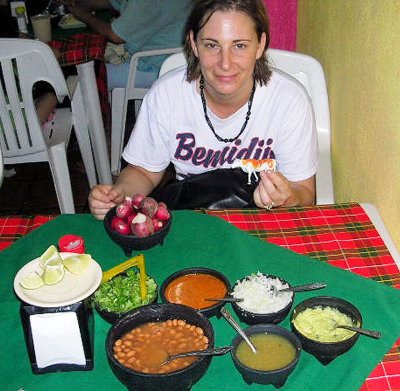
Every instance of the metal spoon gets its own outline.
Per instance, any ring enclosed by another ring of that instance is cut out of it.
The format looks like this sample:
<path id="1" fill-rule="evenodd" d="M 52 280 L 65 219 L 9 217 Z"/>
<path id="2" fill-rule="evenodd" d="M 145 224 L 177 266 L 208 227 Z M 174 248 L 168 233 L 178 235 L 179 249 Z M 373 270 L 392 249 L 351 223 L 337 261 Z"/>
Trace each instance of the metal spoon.
<path id="1" fill-rule="evenodd" d="M 46 7 L 43 12 L 43 14 L 47 14 L 49 13 L 49 9 L 51 5 L 53 0 L 49 0 L 49 1 Z"/>
<path id="2" fill-rule="evenodd" d="M 241 336 L 245 341 L 253 352 L 253 354 L 257 352 L 255 347 L 250 340 L 238 323 L 236 322 L 226 308 L 223 307 L 220 311 L 221 314 Z"/>
<path id="3" fill-rule="evenodd" d="M 242 298 L 226 297 L 224 298 L 208 298 L 203 300 L 208 301 L 213 301 L 230 302 L 241 302 L 245 299 Z"/>
<path id="4" fill-rule="evenodd" d="M 307 283 L 309 284 L 304 284 L 290 287 L 281 289 L 277 289 L 273 284 L 270 288 L 270 292 L 275 295 L 276 294 L 283 292 L 298 292 L 315 290 L 324 288 L 328 285 L 325 283 Z"/>
<path id="5" fill-rule="evenodd" d="M 169 356 L 160 364 L 160 366 L 165 364 L 168 363 L 174 359 L 183 357 L 194 356 L 217 356 L 224 355 L 229 352 L 230 352 L 232 348 L 231 346 L 227 346 L 227 347 L 214 348 L 201 350 L 191 351 L 177 354 Z"/>
<path id="6" fill-rule="evenodd" d="M 349 330 L 368 336 L 373 338 L 378 339 L 381 337 L 381 332 L 378 331 L 374 331 L 362 328 L 356 327 L 357 326 L 340 325 L 333 319 L 331 319 L 332 323 L 332 330 L 333 330 L 337 328 L 341 328 Z"/>

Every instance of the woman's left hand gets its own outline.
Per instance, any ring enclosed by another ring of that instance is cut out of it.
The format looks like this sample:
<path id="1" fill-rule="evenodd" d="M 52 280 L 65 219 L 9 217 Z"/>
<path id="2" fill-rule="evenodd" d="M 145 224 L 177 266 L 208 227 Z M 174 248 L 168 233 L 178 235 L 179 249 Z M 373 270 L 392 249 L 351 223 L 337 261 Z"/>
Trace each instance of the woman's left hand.
<path id="1" fill-rule="evenodd" d="M 293 191 L 290 183 L 282 173 L 269 171 L 260 172 L 260 180 L 259 184 L 255 190 L 253 195 L 255 204 L 261 208 L 270 209 L 287 204 L 289 199 L 293 198 Z"/>

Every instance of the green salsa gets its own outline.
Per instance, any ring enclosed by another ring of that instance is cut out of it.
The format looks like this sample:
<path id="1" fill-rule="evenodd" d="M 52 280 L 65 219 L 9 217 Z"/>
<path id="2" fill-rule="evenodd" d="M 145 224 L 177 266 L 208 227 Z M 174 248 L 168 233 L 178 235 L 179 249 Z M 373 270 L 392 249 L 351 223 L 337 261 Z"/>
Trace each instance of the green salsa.
<path id="1" fill-rule="evenodd" d="M 241 341 L 237 348 L 236 353 L 237 359 L 244 365 L 252 369 L 263 371 L 268 371 L 277 370 L 285 367 L 295 360 L 296 356 L 296 350 L 292 343 L 280 335 L 264 333 L 252 335 L 249 337 L 256 349 L 256 354 L 252 351 L 245 341 Z"/>

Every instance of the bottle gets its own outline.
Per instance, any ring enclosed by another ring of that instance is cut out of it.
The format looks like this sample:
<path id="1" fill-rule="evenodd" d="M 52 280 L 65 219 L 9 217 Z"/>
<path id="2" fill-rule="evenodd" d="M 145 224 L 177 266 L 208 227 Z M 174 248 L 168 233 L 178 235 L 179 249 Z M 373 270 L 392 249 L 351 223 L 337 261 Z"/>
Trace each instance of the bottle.
<path id="1" fill-rule="evenodd" d="M 27 34 L 28 32 L 27 25 L 25 17 L 25 7 L 23 6 L 19 6 L 15 8 L 15 10 L 17 18 L 18 28 L 19 32 Z"/>

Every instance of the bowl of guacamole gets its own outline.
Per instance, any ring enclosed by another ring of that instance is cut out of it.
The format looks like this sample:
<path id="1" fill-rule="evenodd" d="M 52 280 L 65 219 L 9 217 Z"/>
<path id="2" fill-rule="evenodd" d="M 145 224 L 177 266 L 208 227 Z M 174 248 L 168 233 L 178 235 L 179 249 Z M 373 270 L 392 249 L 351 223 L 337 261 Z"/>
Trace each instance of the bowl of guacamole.
<path id="1" fill-rule="evenodd" d="M 360 334 L 348 330 L 334 327 L 338 324 L 362 327 L 362 316 L 358 309 L 351 303 L 341 298 L 329 296 L 319 296 L 310 298 L 303 301 L 295 307 L 291 315 L 291 326 L 292 330 L 300 340 L 303 349 L 317 358 L 322 364 L 326 365 L 340 355 L 346 352 L 353 347 Z"/>

